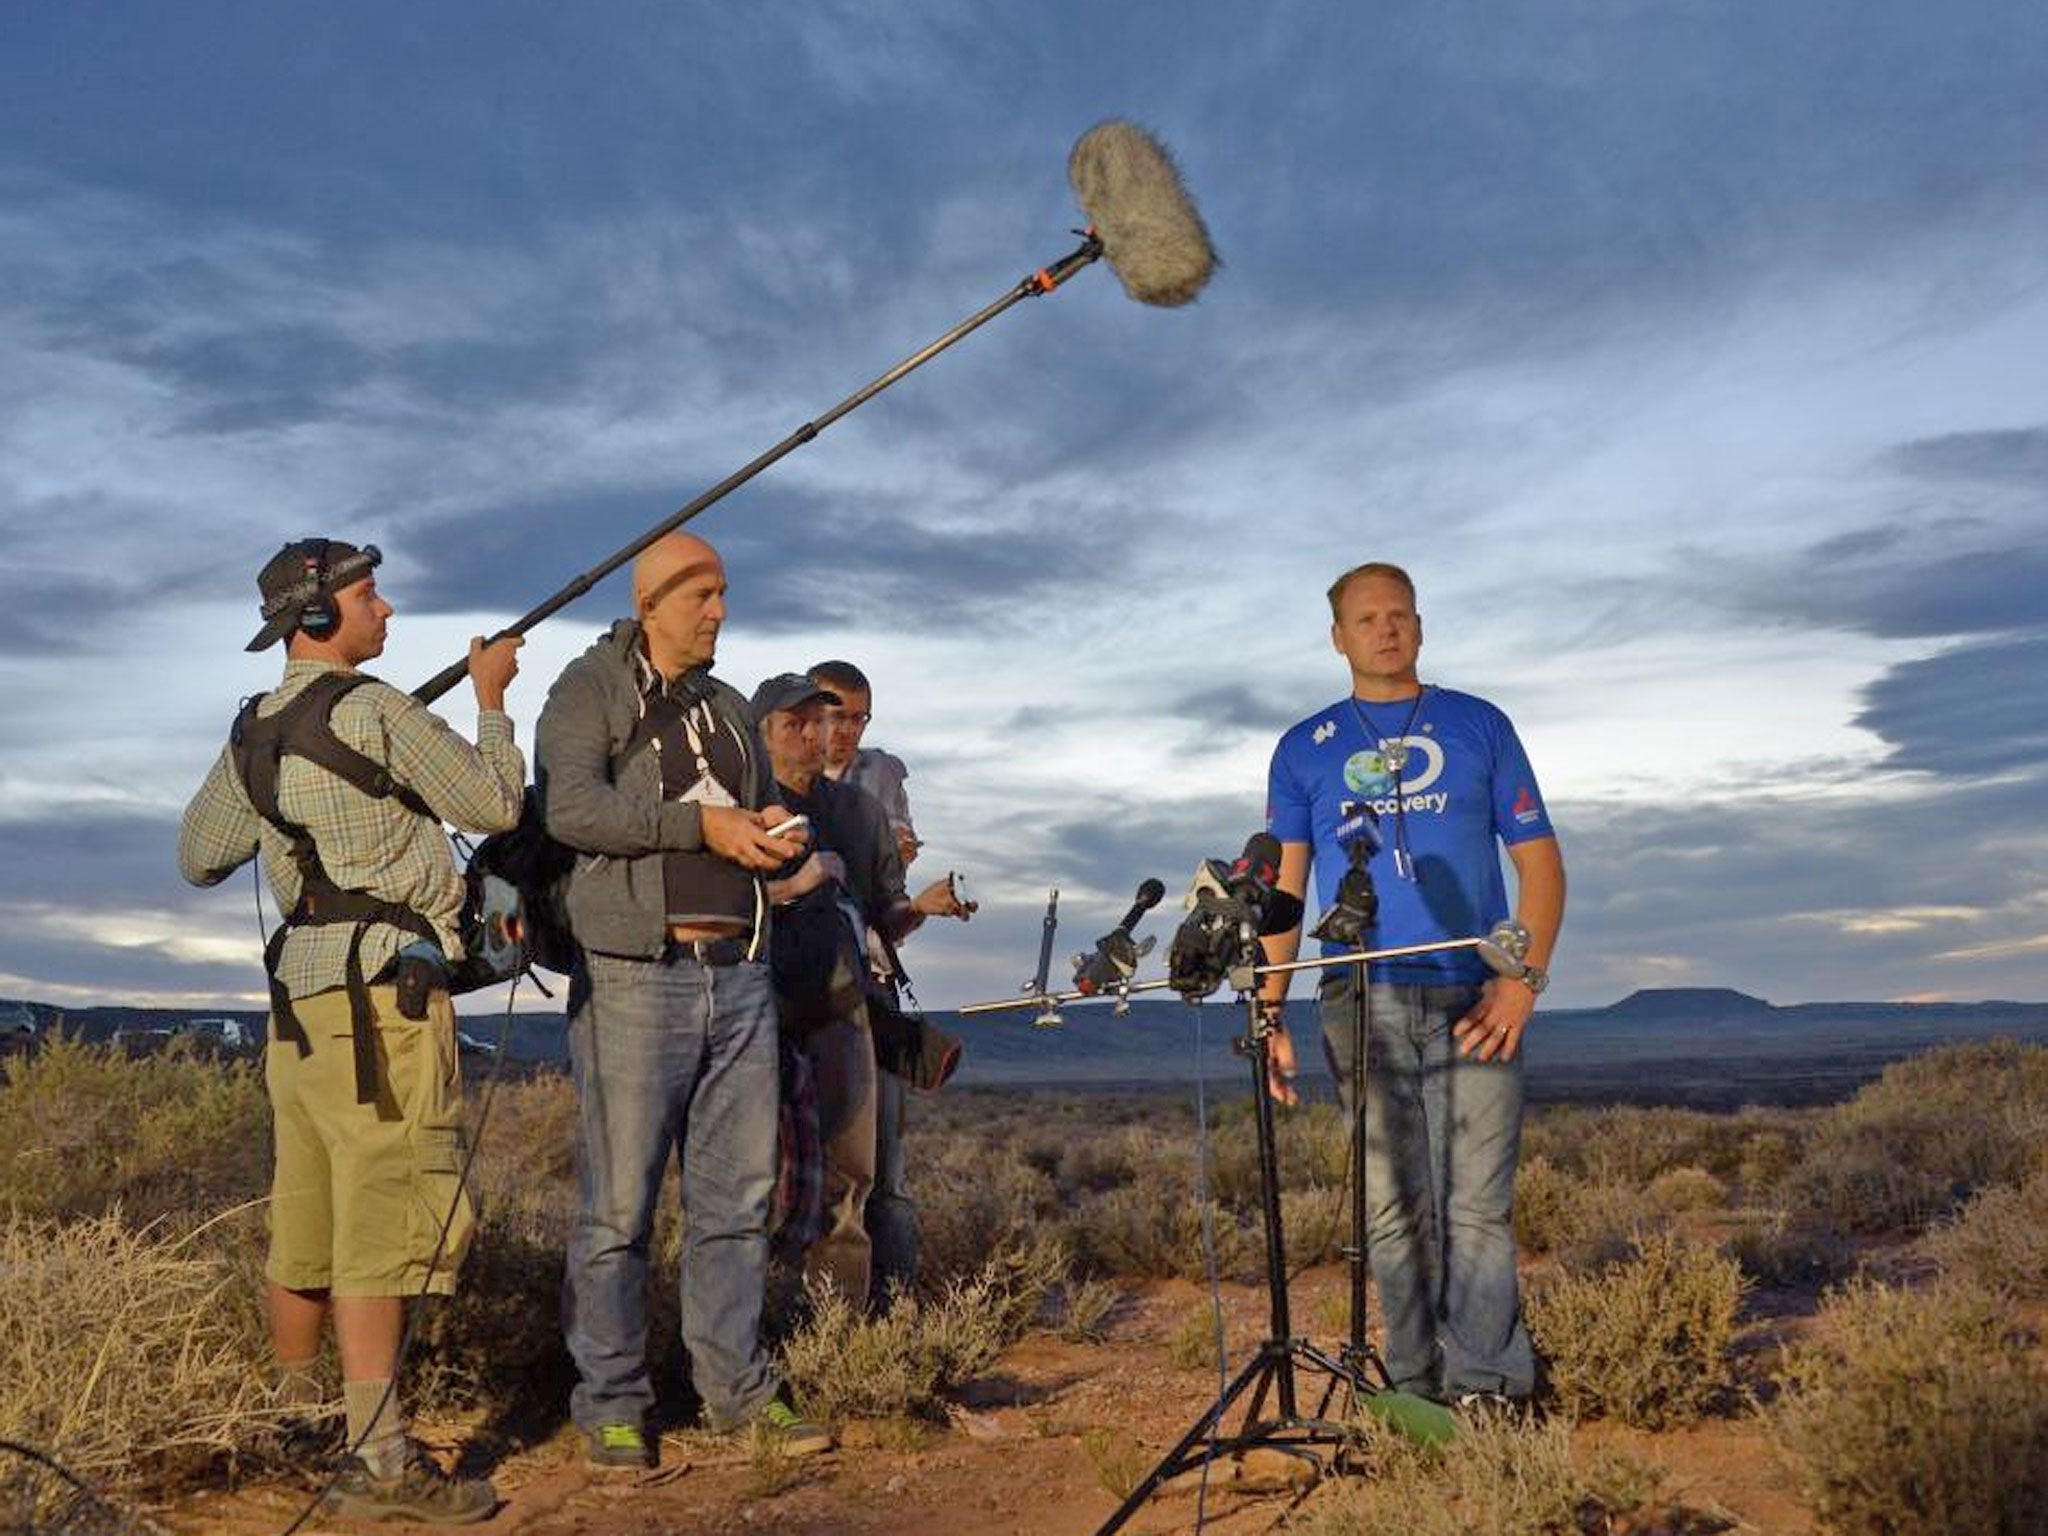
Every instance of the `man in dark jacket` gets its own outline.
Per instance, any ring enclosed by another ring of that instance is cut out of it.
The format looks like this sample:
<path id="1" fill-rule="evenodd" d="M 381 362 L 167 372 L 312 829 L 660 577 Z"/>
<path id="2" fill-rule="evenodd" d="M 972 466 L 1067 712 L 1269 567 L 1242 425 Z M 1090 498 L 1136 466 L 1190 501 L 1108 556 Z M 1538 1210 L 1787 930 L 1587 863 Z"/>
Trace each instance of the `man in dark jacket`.
<path id="1" fill-rule="evenodd" d="M 788 816 L 774 801 L 772 771 L 741 696 L 708 674 L 725 614 L 725 568 L 709 543 L 675 532 L 650 545 L 634 565 L 635 619 L 620 621 L 556 680 L 537 727 L 537 773 L 548 832 L 579 853 L 567 890 L 568 923 L 583 956 L 570 987 L 570 1055 L 580 1099 L 581 1211 L 570 1240 L 565 1288 L 566 1335 L 581 1377 L 571 1405 L 597 1466 L 638 1468 L 654 1460 L 644 1418 L 655 1399 L 647 1363 L 646 1284 L 654 1206 L 671 1147 L 679 1149 L 685 1233 L 680 1275 L 682 1335 L 709 1421 L 721 1430 L 762 1423 L 794 1454 L 827 1449 L 831 1438 L 790 1410 L 759 1336 L 777 1148 L 778 1070 L 776 1014 L 767 965 L 768 908 L 762 878 L 802 857 L 803 832 L 773 832 Z"/>
<path id="2" fill-rule="evenodd" d="M 752 695 L 752 708 L 775 774 L 777 800 L 809 817 L 813 850 L 794 873 L 767 886 L 777 917 L 772 957 L 783 1029 L 810 1061 L 814 1076 L 825 1162 L 826 1231 L 805 1256 L 806 1276 L 828 1278 L 853 1305 L 864 1309 L 870 1300 L 871 1243 L 864 1212 L 876 1175 L 878 1065 L 867 1000 L 868 957 L 862 951 L 869 930 L 894 944 L 933 915 L 969 916 L 946 877 L 911 897 L 906 893 L 902 860 L 883 805 L 864 790 L 826 778 L 823 711 L 839 697 L 802 674 L 782 674 L 765 680 Z"/>

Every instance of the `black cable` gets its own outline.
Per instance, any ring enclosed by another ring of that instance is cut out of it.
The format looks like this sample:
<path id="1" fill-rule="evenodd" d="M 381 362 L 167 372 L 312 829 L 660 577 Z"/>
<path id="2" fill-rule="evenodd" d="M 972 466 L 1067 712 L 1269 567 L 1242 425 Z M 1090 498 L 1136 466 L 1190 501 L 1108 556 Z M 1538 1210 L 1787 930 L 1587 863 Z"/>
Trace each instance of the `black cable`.
<path id="1" fill-rule="evenodd" d="M 1196 1152 L 1197 1198 L 1214 1329 L 1215 1356 L 1219 1385 L 1219 1402 L 1228 1392 L 1226 1341 L 1213 1213 L 1208 1176 L 1210 1145 L 1207 1114 L 1201 1003 L 1197 1000 L 1194 1006 L 1195 1020 L 1194 1052 L 1197 1125 Z M 1201 1476 L 1198 1486 L 1195 1531 L 1198 1536 L 1205 1523 L 1210 1469 L 1216 1460 L 1222 1414 L 1218 1413 L 1211 1418 L 1208 1453 L 1203 1458 Z"/>
<path id="2" fill-rule="evenodd" d="M 81 1497 L 96 1516 L 103 1515 L 114 1523 L 118 1531 L 138 1531 L 146 1529 L 98 1489 L 50 1455 L 32 1446 L 8 1438 L 0 1438 L 0 1451 L 8 1452 L 54 1473 Z M 25 1528 L 31 1532 L 36 1528 L 32 1525 Z"/>

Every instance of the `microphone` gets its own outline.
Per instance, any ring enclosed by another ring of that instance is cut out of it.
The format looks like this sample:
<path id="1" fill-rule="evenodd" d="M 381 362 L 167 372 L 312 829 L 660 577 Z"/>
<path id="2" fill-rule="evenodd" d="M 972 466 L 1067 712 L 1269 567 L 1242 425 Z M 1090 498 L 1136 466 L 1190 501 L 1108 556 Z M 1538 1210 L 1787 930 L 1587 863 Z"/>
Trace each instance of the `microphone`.
<path id="1" fill-rule="evenodd" d="M 1530 934 L 1526 928 L 1512 920 L 1503 920 L 1476 943 L 1475 948 L 1480 958 L 1495 972 L 1510 979 L 1518 979 L 1527 974 L 1529 969 L 1526 958 L 1530 942 Z"/>
<path id="2" fill-rule="evenodd" d="M 1304 907 L 1300 898 L 1277 888 L 1281 851 L 1279 840 L 1263 830 L 1249 838 L 1240 857 L 1230 866 L 1225 886 L 1231 895 L 1249 907 L 1257 933 L 1261 936 L 1284 932 L 1299 924 Z"/>
<path id="3" fill-rule="evenodd" d="M 1252 835 L 1237 861 L 1206 860 L 1198 869 L 1185 903 L 1189 914 L 1176 934 L 1169 955 L 1169 985 L 1191 1001 L 1206 995 L 1229 978 L 1247 988 L 1258 957 L 1257 938 L 1290 929 L 1301 921 L 1301 899 L 1277 888 L 1281 849 L 1278 840 L 1265 831 Z"/>
<path id="4" fill-rule="evenodd" d="M 1127 121 L 1111 119 L 1089 130 L 1073 147 L 1068 167 L 1070 183 L 1108 262 L 1131 299 L 1160 307 L 1179 307 L 1194 300 L 1219 265 L 1209 234 L 1166 149 L 1144 130 Z"/>
<path id="5" fill-rule="evenodd" d="M 1347 854 L 1348 868 L 1340 880 L 1330 907 L 1326 909 L 1310 935 L 1318 940 L 1348 947 L 1357 946 L 1377 922 L 1378 897 L 1368 864 L 1382 846 L 1376 815 L 1369 807 L 1347 803 L 1342 809 L 1347 813 L 1335 830 L 1335 842 Z"/>
<path id="6" fill-rule="evenodd" d="M 1148 878 L 1138 887 L 1134 902 L 1114 930 L 1100 939 L 1092 953 L 1074 956 L 1074 983 L 1077 990 L 1089 997 L 1119 987 L 1135 974 L 1138 962 L 1154 948 L 1157 939 L 1150 935 L 1140 944 L 1134 940 L 1134 930 L 1144 915 L 1164 897 L 1165 887 L 1158 879 Z"/>

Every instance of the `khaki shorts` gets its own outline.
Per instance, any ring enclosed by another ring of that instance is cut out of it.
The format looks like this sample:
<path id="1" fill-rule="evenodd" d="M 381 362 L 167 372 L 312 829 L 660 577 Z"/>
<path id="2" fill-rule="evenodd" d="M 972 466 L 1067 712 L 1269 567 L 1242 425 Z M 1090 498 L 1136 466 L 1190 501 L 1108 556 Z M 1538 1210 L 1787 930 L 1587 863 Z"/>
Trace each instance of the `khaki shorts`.
<path id="1" fill-rule="evenodd" d="M 327 1290 L 343 1296 L 398 1296 L 448 1292 L 477 1227 L 474 1206 L 460 1179 L 464 1148 L 454 1012 L 445 992 L 433 995 L 426 1020 L 410 1021 L 398 1014 L 394 986 L 369 988 L 375 1018 L 378 1094 L 375 1103 L 357 1104 L 349 1003 L 342 988 L 293 1002 L 312 1049 L 303 1058 L 293 1043 L 273 1039 L 266 1052 L 266 1079 L 274 1117 L 276 1156 L 270 1213 L 271 1243 L 266 1275 L 291 1290 Z M 449 1230 L 438 1261 L 433 1258 L 444 1221 Z"/>

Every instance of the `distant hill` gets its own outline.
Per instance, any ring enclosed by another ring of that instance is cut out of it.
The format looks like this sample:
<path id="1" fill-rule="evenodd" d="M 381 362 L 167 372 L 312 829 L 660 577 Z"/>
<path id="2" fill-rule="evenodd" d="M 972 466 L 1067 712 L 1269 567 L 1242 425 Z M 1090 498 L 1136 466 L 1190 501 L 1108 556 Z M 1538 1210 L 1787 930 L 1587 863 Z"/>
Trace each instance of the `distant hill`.
<path id="1" fill-rule="evenodd" d="M 1633 1102 L 1728 1108 L 1747 1103 L 1797 1104 L 1840 1100 L 1877 1075 L 1887 1063 L 1941 1044 L 2005 1036 L 2048 1045 L 2048 1003 L 1814 1003 L 1781 1007 L 1732 989 L 1643 989 L 1603 1009 L 1540 1009 L 1528 1043 L 1528 1090 L 1534 1102 Z M 1192 1007 L 1176 1001 L 1139 1001 L 1122 1017 L 1102 1003 L 1068 1007 L 1059 1028 L 1036 1028 L 1028 1010 L 971 1017 L 935 1011 L 934 1020 L 967 1041 L 959 1084 L 1097 1089 L 1188 1088 L 1200 1079 L 1218 1092 L 1235 1096 L 1249 1090 L 1249 1069 L 1230 1044 L 1244 1029 L 1244 1010 L 1226 999 Z M 198 1011 L 114 1007 L 70 1009 L 0 999 L 0 1013 L 26 1008 L 41 1023 L 103 1041 L 118 1028 L 160 1026 Z M 566 1062 L 565 1020 L 560 1013 L 522 1012 L 511 1017 L 507 1059 L 541 1068 Z M 1313 1004 L 1290 1004 L 1290 1027 L 1307 1084 L 1327 1095 L 1328 1081 Z M 493 1043 L 506 1028 L 504 1013 L 480 996 L 462 1010 L 465 1031 Z M 214 1009 L 207 1016 L 263 1021 L 262 1011 Z"/>
<path id="2" fill-rule="evenodd" d="M 1755 1018 L 1775 1013 L 1772 1003 L 1729 988 L 1672 988 L 1639 990 L 1598 1012 L 1604 1017 L 1619 1020 L 1652 1020 L 1667 1025 L 1680 1021 L 1706 1023 L 1724 1019 Z"/>

